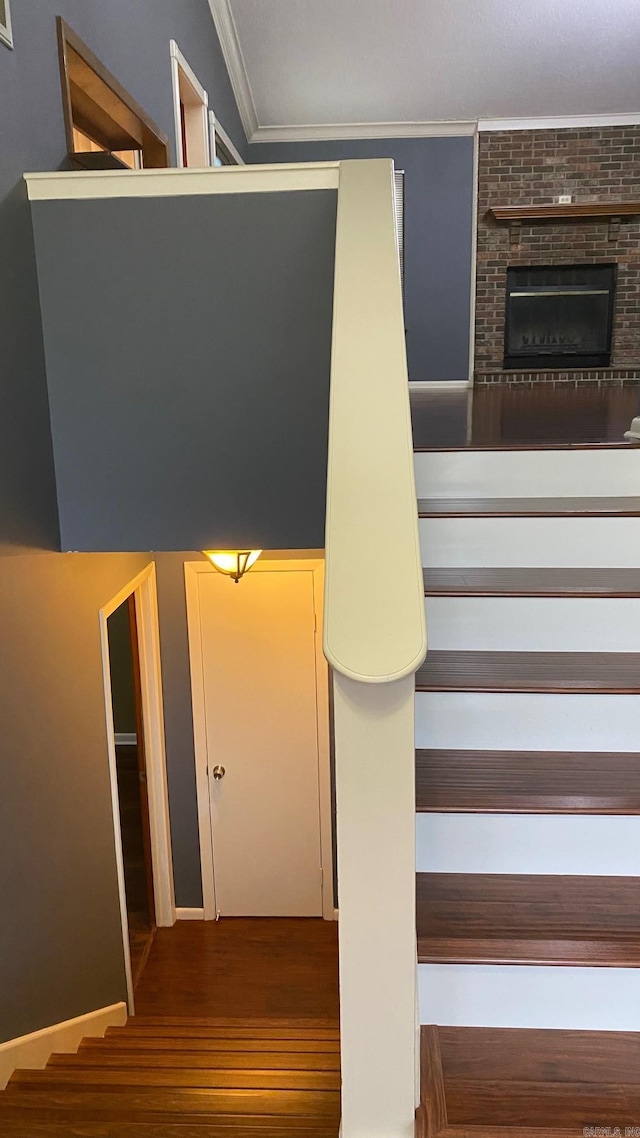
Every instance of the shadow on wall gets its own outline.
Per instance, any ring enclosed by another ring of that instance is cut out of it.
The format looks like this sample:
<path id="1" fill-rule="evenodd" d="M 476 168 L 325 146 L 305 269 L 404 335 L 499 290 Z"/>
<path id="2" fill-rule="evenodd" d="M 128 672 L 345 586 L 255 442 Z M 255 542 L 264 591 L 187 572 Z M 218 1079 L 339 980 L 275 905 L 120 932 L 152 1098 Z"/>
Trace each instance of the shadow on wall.
<path id="1" fill-rule="evenodd" d="M 24 186 L 19 184 L 5 197 L 0 199 L 0 339 L 2 345 L 0 443 L 0 545 L 8 553 L 26 552 L 30 549 L 53 550 L 60 548 L 55 482 L 34 249 L 30 215 Z"/>

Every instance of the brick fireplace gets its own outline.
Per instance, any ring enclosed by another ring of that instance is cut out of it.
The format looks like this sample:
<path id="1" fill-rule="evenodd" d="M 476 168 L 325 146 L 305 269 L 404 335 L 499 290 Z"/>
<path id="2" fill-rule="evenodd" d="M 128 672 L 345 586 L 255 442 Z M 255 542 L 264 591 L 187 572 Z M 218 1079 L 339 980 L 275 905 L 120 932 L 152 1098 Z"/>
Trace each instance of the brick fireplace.
<path id="1" fill-rule="evenodd" d="M 570 196 L 574 205 L 640 202 L 640 126 L 480 133 L 474 383 L 622 384 L 640 381 L 640 216 L 592 216 L 526 220 L 496 220 L 491 211 L 500 207 L 548 206 L 558 202 L 560 195 Z M 513 347 L 513 314 L 511 344 L 504 339 L 508 301 L 513 304 L 514 282 L 522 309 L 528 294 L 538 312 L 546 313 L 546 323 L 538 319 L 520 335 L 520 346 Z M 595 318 L 609 319 L 609 345 L 595 353 Z M 607 300 L 597 277 L 606 275 L 603 267 L 608 266 L 612 282 Z M 583 304 L 583 332 L 576 332 L 578 305 Z M 590 266 L 603 266 L 594 276 L 594 287 L 588 288 Z M 538 347 L 538 358 L 524 349 L 531 344 Z M 561 311 L 568 313 L 566 329 L 561 328 Z M 576 343 L 580 334 L 585 338 L 584 351 Z M 547 280 L 548 297 L 538 296 Z"/>

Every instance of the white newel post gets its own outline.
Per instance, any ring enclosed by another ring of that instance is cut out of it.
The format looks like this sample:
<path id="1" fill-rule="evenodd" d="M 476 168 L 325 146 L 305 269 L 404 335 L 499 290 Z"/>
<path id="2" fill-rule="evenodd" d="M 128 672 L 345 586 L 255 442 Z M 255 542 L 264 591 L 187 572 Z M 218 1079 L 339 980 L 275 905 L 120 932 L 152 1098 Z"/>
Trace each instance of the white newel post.
<path id="1" fill-rule="evenodd" d="M 342 1138 L 411 1138 L 414 1132 L 415 1090 L 415 1014 L 416 984 L 415 903 L 414 676 L 384 685 L 360 683 L 336 674 L 334 678 L 339 909 L 341 1042 L 343 1059 Z"/>

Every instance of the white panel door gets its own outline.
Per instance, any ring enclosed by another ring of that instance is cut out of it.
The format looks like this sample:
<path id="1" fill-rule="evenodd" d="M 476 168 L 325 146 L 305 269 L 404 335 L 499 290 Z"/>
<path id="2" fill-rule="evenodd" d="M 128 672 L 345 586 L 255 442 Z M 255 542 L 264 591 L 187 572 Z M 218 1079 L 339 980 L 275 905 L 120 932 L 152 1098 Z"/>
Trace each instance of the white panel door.
<path id="1" fill-rule="evenodd" d="M 198 576 L 216 908 L 221 916 L 322 916 L 322 896 L 313 575 L 311 571 L 253 571 L 236 584 L 215 571 Z"/>

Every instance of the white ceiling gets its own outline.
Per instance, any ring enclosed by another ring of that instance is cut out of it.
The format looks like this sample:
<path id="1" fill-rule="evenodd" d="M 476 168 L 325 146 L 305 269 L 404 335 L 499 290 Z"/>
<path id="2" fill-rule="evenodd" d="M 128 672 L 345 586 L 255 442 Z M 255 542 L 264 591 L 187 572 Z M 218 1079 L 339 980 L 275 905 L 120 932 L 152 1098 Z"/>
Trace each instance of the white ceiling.
<path id="1" fill-rule="evenodd" d="M 210 0 L 246 125 L 251 135 L 259 128 L 317 127 L 323 125 L 426 123 L 628 114 L 640 119 L 640 0 Z"/>

